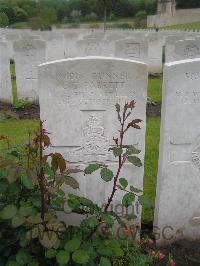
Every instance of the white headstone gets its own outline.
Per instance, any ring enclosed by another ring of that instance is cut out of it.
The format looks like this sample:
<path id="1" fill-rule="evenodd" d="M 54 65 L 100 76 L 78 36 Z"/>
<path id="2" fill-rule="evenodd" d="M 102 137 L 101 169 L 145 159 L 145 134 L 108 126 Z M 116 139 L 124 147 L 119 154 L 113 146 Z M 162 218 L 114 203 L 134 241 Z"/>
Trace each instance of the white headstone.
<path id="1" fill-rule="evenodd" d="M 172 36 L 168 36 L 166 39 L 165 50 L 165 62 L 167 63 L 175 61 L 175 42 L 180 40 L 184 40 L 185 37 L 180 37 L 180 35 L 173 36 L 172 34 Z"/>
<path id="2" fill-rule="evenodd" d="M 200 125 L 199 121 L 200 107 L 200 59 L 193 60 L 186 60 L 169 63 L 165 65 L 164 74 L 164 87 L 162 109 L 162 119 L 161 123 L 159 163 L 156 203 L 154 226 L 154 230 L 158 239 L 157 244 L 168 244 L 179 239 L 195 240 L 200 238 L 200 195 L 199 191 L 200 185 Z"/>
<path id="3" fill-rule="evenodd" d="M 175 43 L 175 59 L 178 60 L 188 59 L 199 58 L 200 56 L 200 40 L 190 39 L 191 40 L 186 39 L 188 40 L 182 40 Z"/>
<path id="4" fill-rule="evenodd" d="M 51 61 L 63 59 L 65 58 L 64 51 L 64 39 L 62 35 L 61 34 L 51 33 L 48 35 L 47 35 L 45 39 L 46 43 L 46 55 L 47 61 Z"/>
<path id="5" fill-rule="evenodd" d="M 37 40 L 30 40 L 26 39 L 24 40 L 20 40 L 13 43 L 14 52 L 15 66 L 18 98 L 27 98 L 31 100 L 38 100 L 38 85 L 37 83 L 38 79 L 37 66 L 42 63 L 46 62 L 46 45 L 45 41 Z"/>
<path id="6" fill-rule="evenodd" d="M 92 38 L 94 39 L 90 39 L 80 40 L 76 42 L 76 56 L 82 56 L 80 57 L 89 56 L 111 56 L 113 53 L 113 48 L 114 48 L 109 41 L 96 39 Z"/>
<path id="7" fill-rule="evenodd" d="M 12 87 L 11 82 L 10 65 L 9 52 L 8 47 L 6 42 L 0 42 L 0 100 L 3 101 L 8 102 L 12 102 Z"/>
<path id="8" fill-rule="evenodd" d="M 129 59 L 141 61 L 145 62 L 147 60 L 148 54 L 148 43 L 146 40 L 142 39 L 136 39 L 126 38 L 128 39 L 119 40 L 115 42 L 115 55 L 116 57 Z"/>
<path id="9" fill-rule="evenodd" d="M 51 135 L 51 140 L 52 146 L 50 150 L 59 152 L 63 154 L 67 161 L 73 163 L 73 167 L 77 166 L 83 170 L 89 163 L 96 162 L 104 162 L 115 172 L 118 166 L 116 158 L 107 150 L 114 144 L 112 139 L 118 132 L 119 126 L 115 107 L 116 102 L 123 106 L 125 102 L 135 99 L 136 105 L 133 117 L 142 119 L 141 130 L 130 130 L 125 139 L 125 144 L 134 145 L 142 151 L 140 155 L 142 162 L 144 162 L 145 142 L 146 110 L 147 78 L 147 66 L 139 62 L 114 58 L 98 57 L 86 57 L 63 60 L 45 64 L 39 66 L 39 92 L 41 119 L 46 121 L 44 126 Z M 90 198 L 100 205 L 106 203 L 109 195 L 110 195 L 113 182 L 107 183 L 101 180 L 99 172 L 91 176 L 85 176 L 81 173 L 76 174 L 75 177 L 80 184 L 80 193 Z M 144 167 L 138 168 L 126 163 L 122 172 L 122 176 L 126 178 L 134 185 L 139 188 L 143 189 L 143 177 Z M 114 206 L 121 203 L 122 192 L 117 191 L 114 201 Z M 140 222 L 141 208 L 136 201 L 134 209 L 138 207 L 138 222 Z M 71 219 L 73 223 L 78 222 Z"/>

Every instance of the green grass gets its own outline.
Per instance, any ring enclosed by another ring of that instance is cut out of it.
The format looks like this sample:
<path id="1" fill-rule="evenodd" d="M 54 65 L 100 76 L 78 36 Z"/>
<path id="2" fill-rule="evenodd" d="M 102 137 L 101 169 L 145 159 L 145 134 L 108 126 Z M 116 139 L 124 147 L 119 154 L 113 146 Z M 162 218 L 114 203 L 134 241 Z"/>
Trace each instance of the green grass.
<path id="1" fill-rule="evenodd" d="M 160 78 L 149 78 L 148 87 L 148 94 L 149 100 L 154 102 L 161 103 L 162 99 L 162 79 Z"/>
<path id="2" fill-rule="evenodd" d="M 11 77 L 12 85 L 13 103 L 14 101 L 14 104 L 17 100 L 17 88 L 16 81 L 15 68 L 15 64 L 13 63 L 14 64 L 10 64 Z"/>
<path id="3" fill-rule="evenodd" d="M 14 145 L 22 143 L 28 141 L 28 132 L 30 129 L 33 134 L 35 130 L 36 130 L 39 124 L 37 120 L 14 120 L 10 119 L 12 120 L 5 120 L 0 122 L 0 135 L 5 135 L 9 137 L 11 145 L 13 144 Z"/>
<path id="4" fill-rule="evenodd" d="M 170 29 L 182 29 L 180 30 L 189 29 L 196 29 L 196 30 L 200 29 L 200 20 L 199 22 L 195 22 L 191 23 L 182 24 L 170 26 L 165 27 L 165 28 Z"/>
<path id="5" fill-rule="evenodd" d="M 144 193 L 150 198 L 152 202 L 154 202 L 155 196 L 156 187 L 157 167 L 158 151 L 159 139 L 160 117 L 152 118 L 147 119 L 146 147 L 145 165 L 144 186 Z M 28 130 L 30 129 L 32 133 L 37 129 L 38 125 L 38 120 L 6 120 L 0 122 L 0 135 L 5 135 L 10 136 L 11 144 L 16 145 L 28 141 Z M 151 222 L 153 219 L 153 211 L 145 210 L 143 213 L 143 221 L 147 222 Z"/>
<path id="6" fill-rule="evenodd" d="M 145 162 L 144 186 L 144 194 L 148 196 L 150 200 L 154 203 L 155 199 L 156 189 L 157 171 L 158 161 L 159 143 L 160 131 L 160 117 L 149 117 L 151 118 L 147 118 L 146 141 Z M 151 210 L 144 210 L 143 214 L 143 218 L 142 216 L 144 222 L 149 222 L 153 221 L 153 211 Z"/>

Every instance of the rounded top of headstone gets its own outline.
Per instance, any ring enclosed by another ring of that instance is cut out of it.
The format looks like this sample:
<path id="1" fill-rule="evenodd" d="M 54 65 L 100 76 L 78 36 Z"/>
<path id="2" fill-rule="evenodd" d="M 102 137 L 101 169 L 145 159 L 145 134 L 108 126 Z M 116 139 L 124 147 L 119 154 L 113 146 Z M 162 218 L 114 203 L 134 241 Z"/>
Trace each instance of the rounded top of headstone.
<path id="1" fill-rule="evenodd" d="M 105 61 L 114 61 L 134 63 L 140 65 L 148 66 L 147 65 L 147 64 L 143 62 L 138 61 L 129 59 L 118 58 L 114 57 L 95 56 L 88 56 L 86 57 L 79 57 L 64 59 L 52 61 L 45 63 L 39 65 L 39 67 L 48 66 L 46 65 L 61 63 L 68 62 L 88 60 Z"/>

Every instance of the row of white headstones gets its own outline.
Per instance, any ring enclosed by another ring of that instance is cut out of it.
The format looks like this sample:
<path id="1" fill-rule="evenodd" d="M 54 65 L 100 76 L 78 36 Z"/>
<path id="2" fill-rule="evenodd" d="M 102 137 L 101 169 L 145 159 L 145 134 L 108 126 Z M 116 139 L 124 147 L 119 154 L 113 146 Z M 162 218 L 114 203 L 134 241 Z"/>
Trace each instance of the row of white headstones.
<path id="1" fill-rule="evenodd" d="M 104 33 L 100 31 L 94 32 L 89 32 L 85 30 L 68 30 L 61 32 L 58 29 L 51 32 L 39 32 L 5 30 L 1 33 L 0 52 L 0 66 L 2 70 L 0 73 L 0 100 L 8 101 L 12 101 L 11 77 L 10 72 L 10 59 L 14 59 L 15 63 L 16 78 L 18 99 L 23 99 L 38 100 L 38 88 L 37 84 L 38 80 L 37 66 L 42 63 L 61 59 L 88 56 L 99 56 L 114 57 L 134 60 L 144 62 L 148 65 L 148 72 L 151 74 L 161 74 L 163 65 L 163 51 L 165 51 L 165 62 L 170 62 L 190 58 L 200 58 L 200 38 L 198 32 L 179 32 L 159 31 L 161 32 L 143 31 L 138 32 L 132 31 L 111 31 Z"/>
<path id="2" fill-rule="evenodd" d="M 77 166 L 82 169 L 91 162 L 104 162 L 115 172 L 117 168 L 117 161 L 108 151 L 109 147 L 113 145 L 112 138 L 116 136 L 118 128 L 117 117 L 114 106 L 116 103 L 123 104 L 134 99 L 136 103 L 133 117 L 142 119 L 141 130 L 130 130 L 125 139 L 125 145 L 134 145 L 141 150 L 140 157 L 143 163 L 142 167 L 138 168 L 126 163 L 121 175 L 137 188 L 143 189 L 144 160 L 145 148 L 146 111 L 148 68 L 147 64 L 127 59 L 103 57 L 93 57 L 65 59 L 41 64 L 38 68 L 38 88 L 41 120 L 46 121 L 44 125 L 47 131 L 51 133 L 51 150 L 62 153 L 67 161 L 71 163 L 73 167 Z M 160 144 L 158 179 L 155 211 L 154 228 L 158 244 L 168 244 L 181 238 L 195 240 L 200 238 L 200 125 L 199 121 L 200 107 L 200 90 L 199 86 L 200 76 L 200 58 L 166 63 L 164 68 Z M 84 176 L 80 173 L 74 175 L 80 184 L 80 193 L 90 198 L 100 205 L 105 203 L 112 188 L 112 182 L 105 184 L 99 177 L 99 171 L 91 176 Z M 116 211 L 121 214 L 125 212 L 120 203 L 123 193 L 118 190 L 112 204 Z M 141 223 L 141 207 L 136 200 L 132 210 L 138 215 L 137 223 Z M 64 214 L 60 217 L 74 224 L 80 220 L 76 216 Z M 70 188 L 65 188 L 67 194 Z"/>

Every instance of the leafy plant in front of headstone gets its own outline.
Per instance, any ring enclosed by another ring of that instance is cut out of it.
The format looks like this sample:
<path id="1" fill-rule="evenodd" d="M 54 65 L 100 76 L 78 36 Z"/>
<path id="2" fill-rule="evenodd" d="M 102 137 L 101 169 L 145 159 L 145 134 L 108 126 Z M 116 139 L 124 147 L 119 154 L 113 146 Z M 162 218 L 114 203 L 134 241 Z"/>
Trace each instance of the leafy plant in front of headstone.
<path id="1" fill-rule="evenodd" d="M 28 143 L 22 147 L 12 147 L 11 142 L 7 137 L 1 135 L 0 140 L 6 142 L 7 150 L 5 158 L 1 157 L 0 166 L 0 223 L 1 227 L 0 236 L 1 240 L 0 247 L 0 253 L 3 254 L 0 261 L 3 265 L 99 265 L 134 265 L 137 261 L 137 265 L 147 265 L 153 261 L 153 257 L 144 252 L 140 244 L 136 240 L 138 227 L 135 223 L 135 212 L 121 217 L 109 208 L 118 189 L 123 191 L 122 205 L 127 208 L 134 203 L 135 198 L 138 198 L 141 204 L 149 205 L 148 200 L 142 195 L 142 191 L 129 184 L 125 178 L 120 176 L 122 168 L 127 161 L 137 167 L 143 165 L 138 156 L 140 152 L 135 146 L 124 145 L 124 137 L 127 131 L 131 128 L 139 130 L 141 119 L 134 119 L 128 120 L 135 105 L 135 101 L 125 104 L 121 115 L 120 106 L 116 104 L 117 115 L 120 124 L 119 137 L 113 138 L 115 145 L 111 147 L 110 152 L 118 159 L 118 168 L 115 174 L 105 163 L 92 163 L 85 168 L 84 172 L 86 176 L 100 170 L 100 177 L 106 182 L 113 182 L 112 191 L 105 206 L 99 206 L 85 197 L 72 194 L 68 194 L 68 204 L 72 211 L 83 216 L 80 226 L 67 226 L 58 219 L 56 211 L 63 211 L 63 206 L 66 200 L 61 186 L 65 184 L 75 189 L 79 189 L 79 184 L 69 173 L 79 173 L 80 169 L 68 169 L 64 159 L 60 153 L 48 153 L 50 142 L 49 133 L 42 127 L 44 123 L 40 122 L 40 127 L 32 143 L 30 131 Z M 120 227 L 116 234 L 116 223 Z"/>
<path id="2" fill-rule="evenodd" d="M 4 136 L 0 136 L 0 140 L 5 142 L 4 149 L 7 148 L 5 154 L 0 156 L 0 240 L 0 255 L 1 253 L 0 264 L 7 265 L 43 265 L 44 261 L 46 266 L 45 250 L 59 247 L 60 240 L 61 236 L 66 229 L 66 225 L 57 218 L 56 210 L 63 210 L 63 205 L 65 201 L 65 195 L 61 188 L 64 183 L 76 189 L 80 186 L 76 180 L 69 176 L 70 172 L 76 172 L 80 170 L 76 169 L 68 169 L 65 161 L 61 154 L 57 153 L 48 153 L 43 151 L 50 146 L 50 139 L 47 132 L 43 127 L 43 123 L 40 121 L 40 129 L 36 134 L 33 141 L 31 141 L 31 135 L 29 131 L 29 142 L 21 147 L 12 146 L 8 137 Z"/>
<path id="3" fill-rule="evenodd" d="M 88 198 L 72 194 L 68 194 L 68 204 L 71 208 L 72 212 L 83 216 L 80 226 L 72 228 L 70 234 L 70 240 L 63 241 L 63 250 L 61 245 L 62 253 L 54 253 L 58 263 L 62 254 L 66 256 L 65 260 L 74 263 L 88 265 L 135 265 L 136 260 L 138 265 L 147 265 L 152 262 L 153 258 L 146 254 L 142 254 L 141 247 L 137 240 L 138 233 L 137 231 L 139 226 L 135 224 L 136 214 L 132 213 L 120 216 L 112 210 L 111 206 L 116 193 L 120 190 L 124 192 L 122 200 L 122 206 L 126 209 L 134 204 L 136 197 L 141 204 L 147 207 L 152 207 L 147 198 L 143 195 L 141 190 L 128 183 L 127 179 L 121 176 L 121 170 L 127 161 L 135 167 L 141 167 L 142 163 L 138 155 L 141 151 L 136 147 L 132 145 L 124 145 L 124 139 L 128 130 L 133 129 L 140 130 L 141 119 L 135 118 L 130 120 L 132 111 L 135 107 L 136 102 L 134 100 L 125 104 L 122 110 L 119 104 L 115 104 L 118 120 L 120 125 L 119 136 L 113 138 L 114 144 L 109 150 L 118 161 L 118 167 L 115 173 L 104 163 L 90 163 L 84 170 L 84 176 L 90 175 L 99 170 L 101 179 L 107 182 L 113 182 L 112 190 L 107 201 L 103 206 L 99 206 Z"/>

